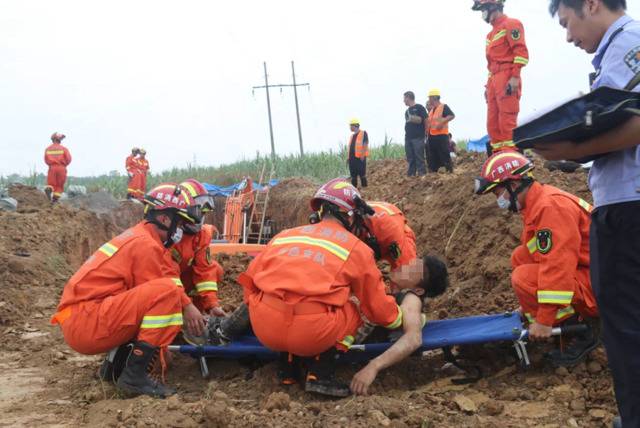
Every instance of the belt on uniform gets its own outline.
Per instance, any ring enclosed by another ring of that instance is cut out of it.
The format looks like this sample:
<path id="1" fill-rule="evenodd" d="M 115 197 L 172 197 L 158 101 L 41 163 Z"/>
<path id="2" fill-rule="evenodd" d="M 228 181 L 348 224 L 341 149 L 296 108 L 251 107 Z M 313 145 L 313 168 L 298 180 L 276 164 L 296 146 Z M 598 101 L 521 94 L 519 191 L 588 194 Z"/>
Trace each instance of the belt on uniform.
<path id="1" fill-rule="evenodd" d="M 295 304 L 289 304 L 277 296 L 261 293 L 260 301 L 261 301 L 271 308 L 289 315 L 308 315 L 326 313 L 332 311 L 333 306 L 318 302 L 302 302 Z"/>
<path id="2" fill-rule="evenodd" d="M 512 70 L 514 65 L 513 63 L 501 63 L 499 64 L 491 67 L 490 70 L 489 76 L 490 76 L 499 72 L 508 70 Z"/>

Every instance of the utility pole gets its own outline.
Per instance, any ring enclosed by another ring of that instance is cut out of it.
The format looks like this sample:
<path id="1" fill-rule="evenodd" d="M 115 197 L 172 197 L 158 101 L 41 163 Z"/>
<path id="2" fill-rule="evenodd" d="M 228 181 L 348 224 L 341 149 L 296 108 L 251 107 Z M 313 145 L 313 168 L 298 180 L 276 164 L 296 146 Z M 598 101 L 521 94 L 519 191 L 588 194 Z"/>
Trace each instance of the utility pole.
<path id="1" fill-rule="evenodd" d="M 296 83 L 295 76 L 294 61 L 291 62 L 293 78 L 293 84 L 279 84 L 269 85 L 268 80 L 266 62 L 263 63 L 264 66 L 265 86 L 254 86 L 253 89 L 266 89 L 268 113 L 270 134 L 271 141 L 272 159 L 275 159 L 275 147 L 274 143 L 272 119 L 270 101 L 269 88 L 273 88 L 277 87 L 281 88 L 286 87 L 293 87 L 294 91 L 297 123 L 301 156 L 304 156 L 303 142 L 302 137 L 297 91 L 297 87 L 302 86 L 310 87 L 310 83 L 302 83 L 300 84 Z"/>
<path id="2" fill-rule="evenodd" d="M 305 156 L 304 155 L 303 143 L 302 136 L 298 102 L 297 89 L 296 78 L 295 74 L 294 61 L 291 61 L 292 73 L 293 83 L 294 95 L 296 111 L 296 115 L 298 131 L 300 150 L 301 157 Z"/>

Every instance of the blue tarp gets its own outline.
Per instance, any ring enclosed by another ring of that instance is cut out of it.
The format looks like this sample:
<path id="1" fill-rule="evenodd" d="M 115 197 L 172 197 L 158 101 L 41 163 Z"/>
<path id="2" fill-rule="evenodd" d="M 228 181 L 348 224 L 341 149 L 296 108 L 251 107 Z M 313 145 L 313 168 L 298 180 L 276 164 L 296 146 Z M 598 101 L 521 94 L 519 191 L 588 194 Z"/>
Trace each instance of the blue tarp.
<path id="1" fill-rule="evenodd" d="M 489 141 L 489 137 L 490 136 L 486 135 L 485 136 L 477 140 L 470 140 L 467 144 L 467 149 L 468 151 L 477 152 L 486 152 L 486 145 Z"/>
<path id="2" fill-rule="evenodd" d="M 207 183 L 203 183 L 208 192 L 213 196 L 224 196 L 226 197 L 232 195 L 233 191 L 238 189 L 242 183 L 238 183 L 228 186 L 219 186 Z M 269 187 L 272 187 L 278 184 L 279 180 L 275 179 L 269 180 Z M 253 183 L 253 188 L 257 190 L 262 190 L 263 187 L 256 183 Z"/>
<path id="3" fill-rule="evenodd" d="M 476 344 L 501 341 L 511 341 L 516 340 L 520 337 L 523 327 L 519 314 L 515 313 L 476 316 L 433 321 L 429 321 L 423 331 L 423 344 L 420 351 L 442 348 L 447 346 Z M 261 359 L 276 359 L 279 354 L 260 344 L 255 336 L 244 336 L 225 346 L 203 346 L 181 345 L 179 351 L 195 357 L 203 356 L 215 358 L 232 359 L 252 356 Z M 368 360 L 386 351 L 393 343 L 384 343 L 366 344 L 363 350 L 352 350 L 345 355 L 345 360 Z"/>

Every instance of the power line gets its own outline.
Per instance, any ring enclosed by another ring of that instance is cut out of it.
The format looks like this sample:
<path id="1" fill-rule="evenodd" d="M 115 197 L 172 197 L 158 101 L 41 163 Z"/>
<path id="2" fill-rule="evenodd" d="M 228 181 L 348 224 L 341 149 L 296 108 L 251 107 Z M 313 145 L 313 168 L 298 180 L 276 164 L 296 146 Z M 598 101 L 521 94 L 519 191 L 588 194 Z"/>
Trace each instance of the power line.
<path id="1" fill-rule="evenodd" d="M 266 89 L 267 106 L 269 125 L 272 159 L 275 159 L 275 148 L 273 130 L 272 115 L 271 110 L 269 88 L 281 88 L 292 87 L 294 90 L 294 97 L 295 101 L 297 125 L 298 131 L 300 150 L 301 156 L 304 156 L 302 133 L 301 129 L 300 116 L 297 92 L 297 87 L 305 86 L 310 87 L 310 83 L 296 83 L 294 61 L 291 61 L 292 74 L 293 84 L 274 84 L 270 85 L 268 82 L 267 66 L 265 61 L 263 63 L 265 84 L 260 86 L 254 86 L 252 90 L 259 89 Z"/>

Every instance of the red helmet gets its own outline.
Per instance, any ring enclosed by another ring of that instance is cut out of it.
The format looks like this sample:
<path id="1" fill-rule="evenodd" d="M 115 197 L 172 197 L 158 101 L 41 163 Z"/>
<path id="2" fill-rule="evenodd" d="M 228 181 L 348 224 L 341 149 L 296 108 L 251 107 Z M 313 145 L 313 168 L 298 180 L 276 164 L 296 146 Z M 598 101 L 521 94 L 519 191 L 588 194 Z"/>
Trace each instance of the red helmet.
<path id="1" fill-rule="evenodd" d="M 505 0 L 474 0 L 474 5 L 472 6 L 472 10 L 477 11 L 483 10 L 488 7 L 492 6 L 496 6 L 500 7 L 504 6 Z"/>
<path id="2" fill-rule="evenodd" d="M 185 225 L 185 229 L 188 233 L 195 234 L 199 232 L 204 221 L 204 214 L 214 209 L 214 200 L 202 183 L 194 179 L 188 179 L 183 182 L 181 182 L 179 186 L 186 190 L 191 198 L 191 205 L 187 208 L 188 214 L 196 220 L 195 224 L 189 224 Z"/>
<path id="3" fill-rule="evenodd" d="M 196 223 L 196 220 L 190 212 L 189 207 L 193 205 L 193 199 L 183 187 L 172 183 L 165 183 L 159 185 L 152 189 L 144 196 L 145 214 L 149 212 L 167 211 L 176 213 L 191 223 Z"/>
<path id="4" fill-rule="evenodd" d="M 493 155 L 486 160 L 482 168 L 481 176 L 475 179 L 475 194 L 485 194 L 500 184 L 513 180 L 521 180 L 525 178 L 533 178 L 531 172 L 534 168 L 533 163 L 523 155 L 518 152 L 511 151 L 507 152 L 500 152 Z"/>
<path id="5" fill-rule="evenodd" d="M 357 208 L 357 201 L 358 199 L 362 200 L 361 195 L 357 188 L 343 178 L 335 178 L 326 183 L 319 188 L 313 198 L 311 199 L 310 204 L 313 211 L 318 211 L 320 208 L 323 201 L 329 202 L 339 207 L 339 209 L 348 213 L 351 212 Z"/>

